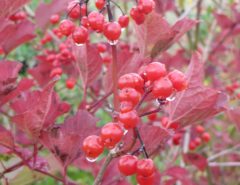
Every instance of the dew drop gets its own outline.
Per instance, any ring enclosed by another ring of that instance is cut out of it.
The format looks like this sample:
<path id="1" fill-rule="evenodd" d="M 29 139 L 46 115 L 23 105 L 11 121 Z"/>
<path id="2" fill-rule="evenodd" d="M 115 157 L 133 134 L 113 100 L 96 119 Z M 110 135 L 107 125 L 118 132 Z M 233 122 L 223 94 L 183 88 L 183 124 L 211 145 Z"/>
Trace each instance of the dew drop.
<path id="1" fill-rule="evenodd" d="M 92 163 L 96 161 L 98 158 L 94 158 L 86 157 L 86 159 L 88 162 L 92 162 Z"/>
<path id="2" fill-rule="evenodd" d="M 75 43 L 76 46 L 83 46 L 85 44 L 81 44 Z"/>
<path id="3" fill-rule="evenodd" d="M 108 40 L 108 43 L 111 45 L 116 45 L 118 42 L 118 40 L 112 40 L 114 41 Z"/>
<path id="4" fill-rule="evenodd" d="M 175 96 L 171 96 L 165 99 L 170 102 L 175 100 L 176 97 Z"/>

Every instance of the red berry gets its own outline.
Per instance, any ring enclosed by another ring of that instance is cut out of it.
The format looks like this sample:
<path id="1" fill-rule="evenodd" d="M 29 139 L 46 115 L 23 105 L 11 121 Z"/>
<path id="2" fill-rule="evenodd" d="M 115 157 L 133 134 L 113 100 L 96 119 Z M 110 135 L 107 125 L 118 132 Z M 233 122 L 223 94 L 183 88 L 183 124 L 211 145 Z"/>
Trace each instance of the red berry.
<path id="1" fill-rule="evenodd" d="M 54 54 L 49 54 L 46 59 L 47 61 L 51 63 L 56 59 L 56 55 Z"/>
<path id="2" fill-rule="evenodd" d="M 79 27 L 77 27 L 74 31 L 72 35 L 72 37 L 75 43 L 80 44 L 86 43 L 86 42 L 88 38 L 88 31 L 85 27 L 81 26 Z"/>
<path id="3" fill-rule="evenodd" d="M 203 142 L 209 142 L 211 138 L 210 134 L 208 132 L 204 132 L 201 137 L 203 137 L 201 138 L 205 141 Z"/>
<path id="4" fill-rule="evenodd" d="M 163 127 L 167 127 L 168 125 L 168 121 L 169 121 L 168 117 L 162 117 L 161 119 L 161 123 Z"/>
<path id="5" fill-rule="evenodd" d="M 197 125 L 195 129 L 196 129 L 196 131 L 200 134 L 204 132 L 205 130 L 203 126 L 199 125 Z"/>
<path id="6" fill-rule="evenodd" d="M 120 111 L 121 113 L 125 113 L 133 110 L 134 108 L 134 104 L 132 102 L 126 101 L 122 101 L 120 104 Z"/>
<path id="7" fill-rule="evenodd" d="M 104 44 L 100 43 L 97 45 L 97 48 L 99 53 L 103 53 L 106 52 L 107 48 L 108 47 Z"/>
<path id="8" fill-rule="evenodd" d="M 141 0 L 140 3 L 140 5 L 138 6 L 141 12 L 146 13 L 144 14 L 148 14 L 152 12 L 155 5 L 155 2 L 152 0 Z"/>
<path id="9" fill-rule="evenodd" d="M 157 118 L 157 113 L 153 113 L 153 114 L 148 115 L 148 119 L 151 121 L 155 121 Z"/>
<path id="10" fill-rule="evenodd" d="M 75 27 L 74 23 L 72 21 L 68 20 L 64 19 L 66 20 L 61 21 L 59 28 L 59 29 L 63 35 L 68 36 L 74 31 Z"/>
<path id="11" fill-rule="evenodd" d="M 107 24 L 104 27 L 104 34 L 107 39 L 111 41 L 113 41 L 118 40 L 121 34 L 121 25 L 120 27 L 119 23 L 115 22 L 111 22 Z"/>
<path id="12" fill-rule="evenodd" d="M 73 19 L 77 19 L 80 18 L 80 13 L 81 15 L 80 11 L 81 11 L 79 4 L 75 1 L 71 1 L 73 2 L 70 2 L 67 8 L 68 13 L 69 17 Z"/>
<path id="13" fill-rule="evenodd" d="M 139 161 L 138 159 L 137 166 L 137 173 L 138 175 L 147 176 L 151 176 L 154 172 L 155 169 L 153 160 L 151 159 L 140 159 Z"/>
<path id="14" fill-rule="evenodd" d="M 154 82 L 152 92 L 155 98 L 166 98 L 170 96 L 173 92 L 173 89 L 171 81 L 167 78 L 162 78 Z"/>
<path id="15" fill-rule="evenodd" d="M 168 77 L 171 81 L 173 86 L 177 91 L 181 91 L 187 88 L 187 80 L 184 74 L 181 72 L 177 70 L 175 70 L 171 72 L 168 75 Z"/>
<path id="16" fill-rule="evenodd" d="M 57 14 L 55 14 L 50 17 L 50 22 L 53 24 L 55 24 L 59 22 L 60 18 L 61 17 Z"/>
<path id="17" fill-rule="evenodd" d="M 132 18 L 133 18 L 137 25 L 138 24 L 139 25 L 143 23 L 145 19 L 145 15 L 144 14 L 140 12 L 138 8 L 135 7 L 131 9 L 130 14 Z"/>
<path id="18" fill-rule="evenodd" d="M 202 141 L 200 137 L 198 137 L 194 139 L 195 145 L 197 146 L 201 145 Z"/>
<path id="19" fill-rule="evenodd" d="M 139 185 L 153 185 L 155 176 L 155 173 L 151 174 L 153 175 L 147 176 L 137 174 L 136 178 Z"/>
<path id="20" fill-rule="evenodd" d="M 141 76 L 136 73 L 130 73 L 126 74 L 120 77 L 118 81 L 118 85 L 119 89 L 127 88 L 128 87 L 133 88 L 137 90 L 141 93 L 143 91 L 144 85 L 144 81 Z"/>
<path id="21" fill-rule="evenodd" d="M 105 3 L 105 0 L 96 0 L 95 3 L 96 6 L 98 10 L 100 10 L 104 7 Z"/>
<path id="22" fill-rule="evenodd" d="M 122 28 L 126 28 L 128 26 L 129 22 L 129 17 L 127 15 L 123 15 L 119 17 L 118 22 Z"/>
<path id="23" fill-rule="evenodd" d="M 76 80 L 72 78 L 70 78 L 66 80 L 66 87 L 69 89 L 73 89 L 76 83 Z"/>
<path id="24" fill-rule="evenodd" d="M 182 135 L 179 133 L 177 133 L 173 136 L 172 141 L 174 145 L 179 145 L 180 143 L 180 142 Z"/>
<path id="25" fill-rule="evenodd" d="M 111 122 L 109 123 L 108 123 L 102 127 L 101 132 L 101 137 L 103 141 L 105 146 L 108 148 L 114 148 L 117 143 L 121 140 L 123 135 L 123 131 L 120 125 L 116 123 Z"/>
<path id="26" fill-rule="evenodd" d="M 177 122 L 172 122 L 174 123 L 170 123 L 170 126 L 169 124 L 167 128 L 171 129 L 176 130 L 180 127 L 180 124 Z"/>
<path id="27" fill-rule="evenodd" d="M 19 12 L 18 12 L 10 16 L 9 19 L 13 21 L 17 21 L 24 20 L 27 16 L 25 12 L 21 11 Z"/>
<path id="28" fill-rule="evenodd" d="M 124 89 L 120 90 L 119 94 L 119 98 L 120 102 L 125 101 L 129 101 L 133 103 L 135 105 L 139 102 L 141 98 L 141 94 L 136 90 L 132 88 L 122 88 Z"/>
<path id="29" fill-rule="evenodd" d="M 92 11 L 88 16 L 89 25 L 90 25 L 93 30 L 99 31 L 103 30 L 104 20 L 104 16 L 102 14 L 95 11 Z"/>
<path id="30" fill-rule="evenodd" d="M 118 165 L 119 170 L 123 175 L 128 176 L 132 175 L 136 173 L 137 163 L 138 160 L 136 156 L 130 155 L 126 155 L 122 156 L 119 160 Z"/>
<path id="31" fill-rule="evenodd" d="M 113 58 L 109 55 L 107 55 L 102 58 L 103 59 L 103 63 L 106 64 L 107 64 L 111 63 L 112 59 Z"/>
<path id="32" fill-rule="evenodd" d="M 120 113 L 119 116 L 119 120 L 122 124 L 123 123 L 125 129 L 129 129 L 137 127 L 136 126 L 139 122 L 139 117 L 136 111 L 134 110 L 124 113 Z"/>
<path id="33" fill-rule="evenodd" d="M 167 74 L 167 71 L 165 65 L 161 63 L 157 62 L 153 62 L 149 64 L 148 64 L 145 69 L 147 79 L 151 81 L 154 81 L 163 77 Z"/>
<path id="34" fill-rule="evenodd" d="M 83 150 L 85 153 L 87 157 L 91 158 L 95 158 L 99 156 L 103 151 L 104 149 L 104 145 L 102 140 L 101 137 L 95 135 L 91 135 L 84 139 L 83 144 Z"/>
<path id="35" fill-rule="evenodd" d="M 81 25 L 85 27 L 86 28 L 90 27 L 89 26 L 88 16 L 87 18 L 87 16 L 83 16 L 81 19 Z"/>
<path id="36" fill-rule="evenodd" d="M 190 141 L 189 146 L 190 151 L 191 150 L 195 150 L 197 146 L 196 145 L 194 141 Z"/>
<path id="37" fill-rule="evenodd" d="M 63 72 L 62 69 L 63 68 L 55 68 L 51 70 L 50 76 L 51 78 L 57 76 L 61 76 Z"/>

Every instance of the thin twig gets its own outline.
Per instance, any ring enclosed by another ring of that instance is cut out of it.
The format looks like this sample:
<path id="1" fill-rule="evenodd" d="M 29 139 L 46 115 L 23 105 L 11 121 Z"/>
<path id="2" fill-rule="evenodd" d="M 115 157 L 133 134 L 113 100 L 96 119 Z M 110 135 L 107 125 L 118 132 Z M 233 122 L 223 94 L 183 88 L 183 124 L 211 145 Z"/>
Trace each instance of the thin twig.
<path id="1" fill-rule="evenodd" d="M 149 156 L 146 150 L 145 145 L 139 131 L 137 127 L 136 126 L 134 130 L 137 136 L 137 137 L 139 140 L 141 144 L 141 148 L 143 152 L 145 158 L 149 158 Z"/>

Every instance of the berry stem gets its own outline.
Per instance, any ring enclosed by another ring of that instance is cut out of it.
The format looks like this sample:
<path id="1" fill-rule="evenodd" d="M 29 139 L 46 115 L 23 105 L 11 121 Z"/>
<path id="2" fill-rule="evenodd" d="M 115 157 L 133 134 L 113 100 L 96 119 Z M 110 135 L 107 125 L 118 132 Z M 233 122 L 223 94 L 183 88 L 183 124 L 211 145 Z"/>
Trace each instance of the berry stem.
<path id="1" fill-rule="evenodd" d="M 140 114 L 139 117 L 142 117 L 147 116 L 151 114 L 157 113 L 161 110 L 163 109 L 159 106 L 159 107 L 154 110 Z"/>
<path id="2" fill-rule="evenodd" d="M 149 156 L 146 150 L 145 145 L 141 136 L 138 128 L 136 127 L 134 130 L 136 134 L 136 135 L 139 140 L 140 141 L 142 150 L 145 158 L 149 158 Z"/>

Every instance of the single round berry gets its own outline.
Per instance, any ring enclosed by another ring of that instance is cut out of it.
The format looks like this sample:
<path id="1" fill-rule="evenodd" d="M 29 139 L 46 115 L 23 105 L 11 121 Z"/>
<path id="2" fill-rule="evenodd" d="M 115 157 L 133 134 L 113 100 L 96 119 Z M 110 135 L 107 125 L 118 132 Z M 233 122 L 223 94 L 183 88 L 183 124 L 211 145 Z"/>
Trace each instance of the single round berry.
<path id="1" fill-rule="evenodd" d="M 144 81 L 141 76 L 136 73 L 130 73 L 126 74 L 120 77 L 118 81 L 118 88 L 121 89 L 129 87 L 129 88 L 133 88 L 135 89 L 141 93 L 143 91 L 144 85 Z"/>
<path id="2" fill-rule="evenodd" d="M 73 89 L 75 87 L 76 81 L 75 79 L 71 78 L 70 78 L 66 80 L 66 87 L 69 89 Z"/>
<path id="3" fill-rule="evenodd" d="M 80 16 L 81 12 L 80 12 L 81 10 L 79 5 L 80 4 L 75 1 L 71 1 L 73 2 L 70 2 L 67 8 L 68 14 L 69 17 L 73 19 L 77 19 L 81 17 Z"/>
<path id="4" fill-rule="evenodd" d="M 173 136 L 172 141 L 174 145 L 179 145 L 181 140 L 182 135 L 179 133 L 177 133 Z"/>
<path id="5" fill-rule="evenodd" d="M 153 160 L 151 159 L 140 159 L 139 161 L 138 159 L 137 166 L 137 173 L 138 175 L 147 176 L 151 176 L 154 172 L 155 169 Z"/>
<path id="6" fill-rule="evenodd" d="M 96 6 L 98 10 L 100 10 L 104 7 L 105 3 L 105 0 L 96 0 L 95 3 Z"/>
<path id="7" fill-rule="evenodd" d="M 101 132 L 101 137 L 103 141 L 105 146 L 108 148 L 114 148 L 117 143 L 122 139 L 123 134 L 123 130 L 119 124 L 117 123 L 109 122 L 111 123 L 108 123 L 102 127 Z"/>
<path id="8" fill-rule="evenodd" d="M 181 91 L 186 89 L 187 87 L 187 80 L 185 75 L 181 72 L 177 70 L 175 70 L 171 72 L 168 75 L 168 77 L 172 83 L 172 84 L 175 90 L 176 89 L 177 91 Z"/>
<path id="9" fill-rule="evenodd" d="M 204 132 L 201 137 L 202 137 L 203 141 L 205 142 L 209 142 L 211 139 L 211 137 L 209 133 L 208 132 Z"/>
<path id="10" fill-rule="evenodd" d="M 148 14 L 152 12 L 155 6 L 155 2 L 152 0 L 141 0 L 140 3 L 140 5 L 138 6 L 141 12 L 146 13 L 144 14 Z"/>
<path id="11" fill-rule="evenodd" d="M 88 16 L 88 20 L 89 24 L 92 29 L 97 31 L 101 31 L 103 30 L 104 20 L 104 16 L 100 13 L 99 13 L 96 11 L 92 11 Z"/>
<path id="12" fill-rule="evenodd" d="M 137 7 L 133 7 L 130 12 L 130 14 L 133 19 L 137 25 L 140 25 L 144 23 L 145 17 L 144 13 L 141 13 Z"/>
<path id="13" fill-rule="evenodd" d="M 85 27 L 86 28 L 90 27 L 89 26 L 88 16 L 87 18 L 87 16 L 83 16 L 81 19 L 81 25 Z"/>
<path id="14" fill-rule="evenodd" d="M 165 65 L 161 63 L 157 62 L 153 62 L 149 64 L 148 64 L 145 69 L 147 71 L 145 71 L 147 79 L 151 81 L 154 81 L 159 79 L 165 76 L 166 76 L 167 72 Z"/>
<path id="15" fill-rule="evenodd" d="M 126 176 L 128 176 L 132 175 L 136 173 L 137 165 L 138 158 L 136 156 L 130 155 L 123 155 L 125 156 L 121 156 L 118 162 L 118 168 L 121 173 Z"/>
<path id="16" fill-rule="evenodd" d="M 189 144 L 189 149 L 191 150 L 195 150 L 197 146 L 196 145 L 194 141 L 191 141 Z"/>
<path id="17" fill-rule="evenodd" d="M 79 27 L 77 27 L 74 31 L 72 35 L 72 37 L 75 43 L 79 44 L 83 44 L 86 43 L 86 42 L 88 38 L 88 31 L 85 27 L 81 26 Z"/>
<path id="18" fill-rule="evenodd" d="M 104 34 L 107 39 L 111 41 L 113 41 L 118 40 L 121 34 L 121 27 L 118 22 L 111 22 L 107 24 L 104 27 Z"/>
<path id="19" fill-rule="evenodd" d="M 196 146 L 200 146 L 202 142 L 202 139 L 200 137 L 196 137 L 194 140 Z"/>
<path id="20" fill-rule="evenodd" d="M 120 102 L 120 111 L 121 113 L 125 113 L 133 110 L 134 108 L 134 104 L 131 102 L 127 101 L 124 101 Z"/>
<path id="21" fill-rule="evenodd" d="M 200 125 L 197 125 L 196 128 L 195 128 L 198 133 L 201 134 L 205 131 L 204 127 Z"/>
<path id="22" fill-rule="evenodd" d="M 127 15 L 123 15 L 119 17 L 118 22 L 122 28 L 126 28 L 128 26 L 129 22 L 129 17 Z"/>
<path id="23" fill-rule="evenodd" d="M 102 58 L 103 59 L 103 63 L 107 65 L 112 62 L 112 57 L 109 55 L 107 55 Z"/>
<path id="24" fill-rule="evenodd" d="M 157 113 L 153 113 L 147 116 L 150 121 L 155 121 L 157 118 Z"/>
<path id="25" fill-rule="evenodd" d="M 55 14 L 50 17 L 50 22 L 53 24 L 55 24 L 59 22 L 60 18 L 61 17 L 57 14 Z"/>
<path id="26" fill-rule="evenodd" d="M 154 82 L 152 92 L 155 98 L 166 98 L 170 96 L 173 92 L 173 89 L 171 81 L 167 78 L 162 78 Z"/>
<path id="27" fill-rule="evenodd" d="M 58 67 L 59 68 L 55 68 L 51 70 L 50 76 L 51 78 L 57 76 L 61 76 L 63 72 L 62 68 Z"/>
<path id="28" fill-rule="evenodd" d="M 138 115 L 136 111 L 134 110 L 124 113 L 120 113 L 119 116 L 119 120 L 122 124 L 123 123 L 125 129 L 129 129 L 137 127 L 135 126 L 139 123 L 139 119 L 140 120 Z"/>
<path id="29" fill-rule="evenodd" d="M 155 176 L 155 173 L 151 174 L 150 176 L 146 176 L 137 174 L 136 178 L 139 185 L 153 185 Z"/>
<path id="30" fill-rule="evenodd" d="M 75 27 L 74 23 L 72 21 L 68 20 L 64 19 L 66 20 L 61 21 L 59 28 L 60 31 L 63 35 L 68 36 L 74 31 Z"/>
<path id="31" fill-rule="evenodd" d="M 124 89 L 120 90 L 119 94 L 119 98 L 120 102 L 125 101 L 129 101 L 133 103 L 135 105 L 139 102 L 141 98 L 141 94 L 136 90 L 133 88 L 122 88 Z"/>
<path id="32" fill-rule="evenodd" d="M 83 144 L 83 150 L 85 153 L 87 157 L 91 158 L 95 158 L 99 156 L 103 151 L 104 149 L 104 145 L 102 140 L 101 137 L 95 135 L 91 135 L 84 139 Z"/>
<path id="33" fill-rule="evenodd" d="M 104 44 L 100 43 L 97 45 L 97 48 L 99 53 L 103 53 L 106 52 L 107 48 L 108 47 Z"/>

